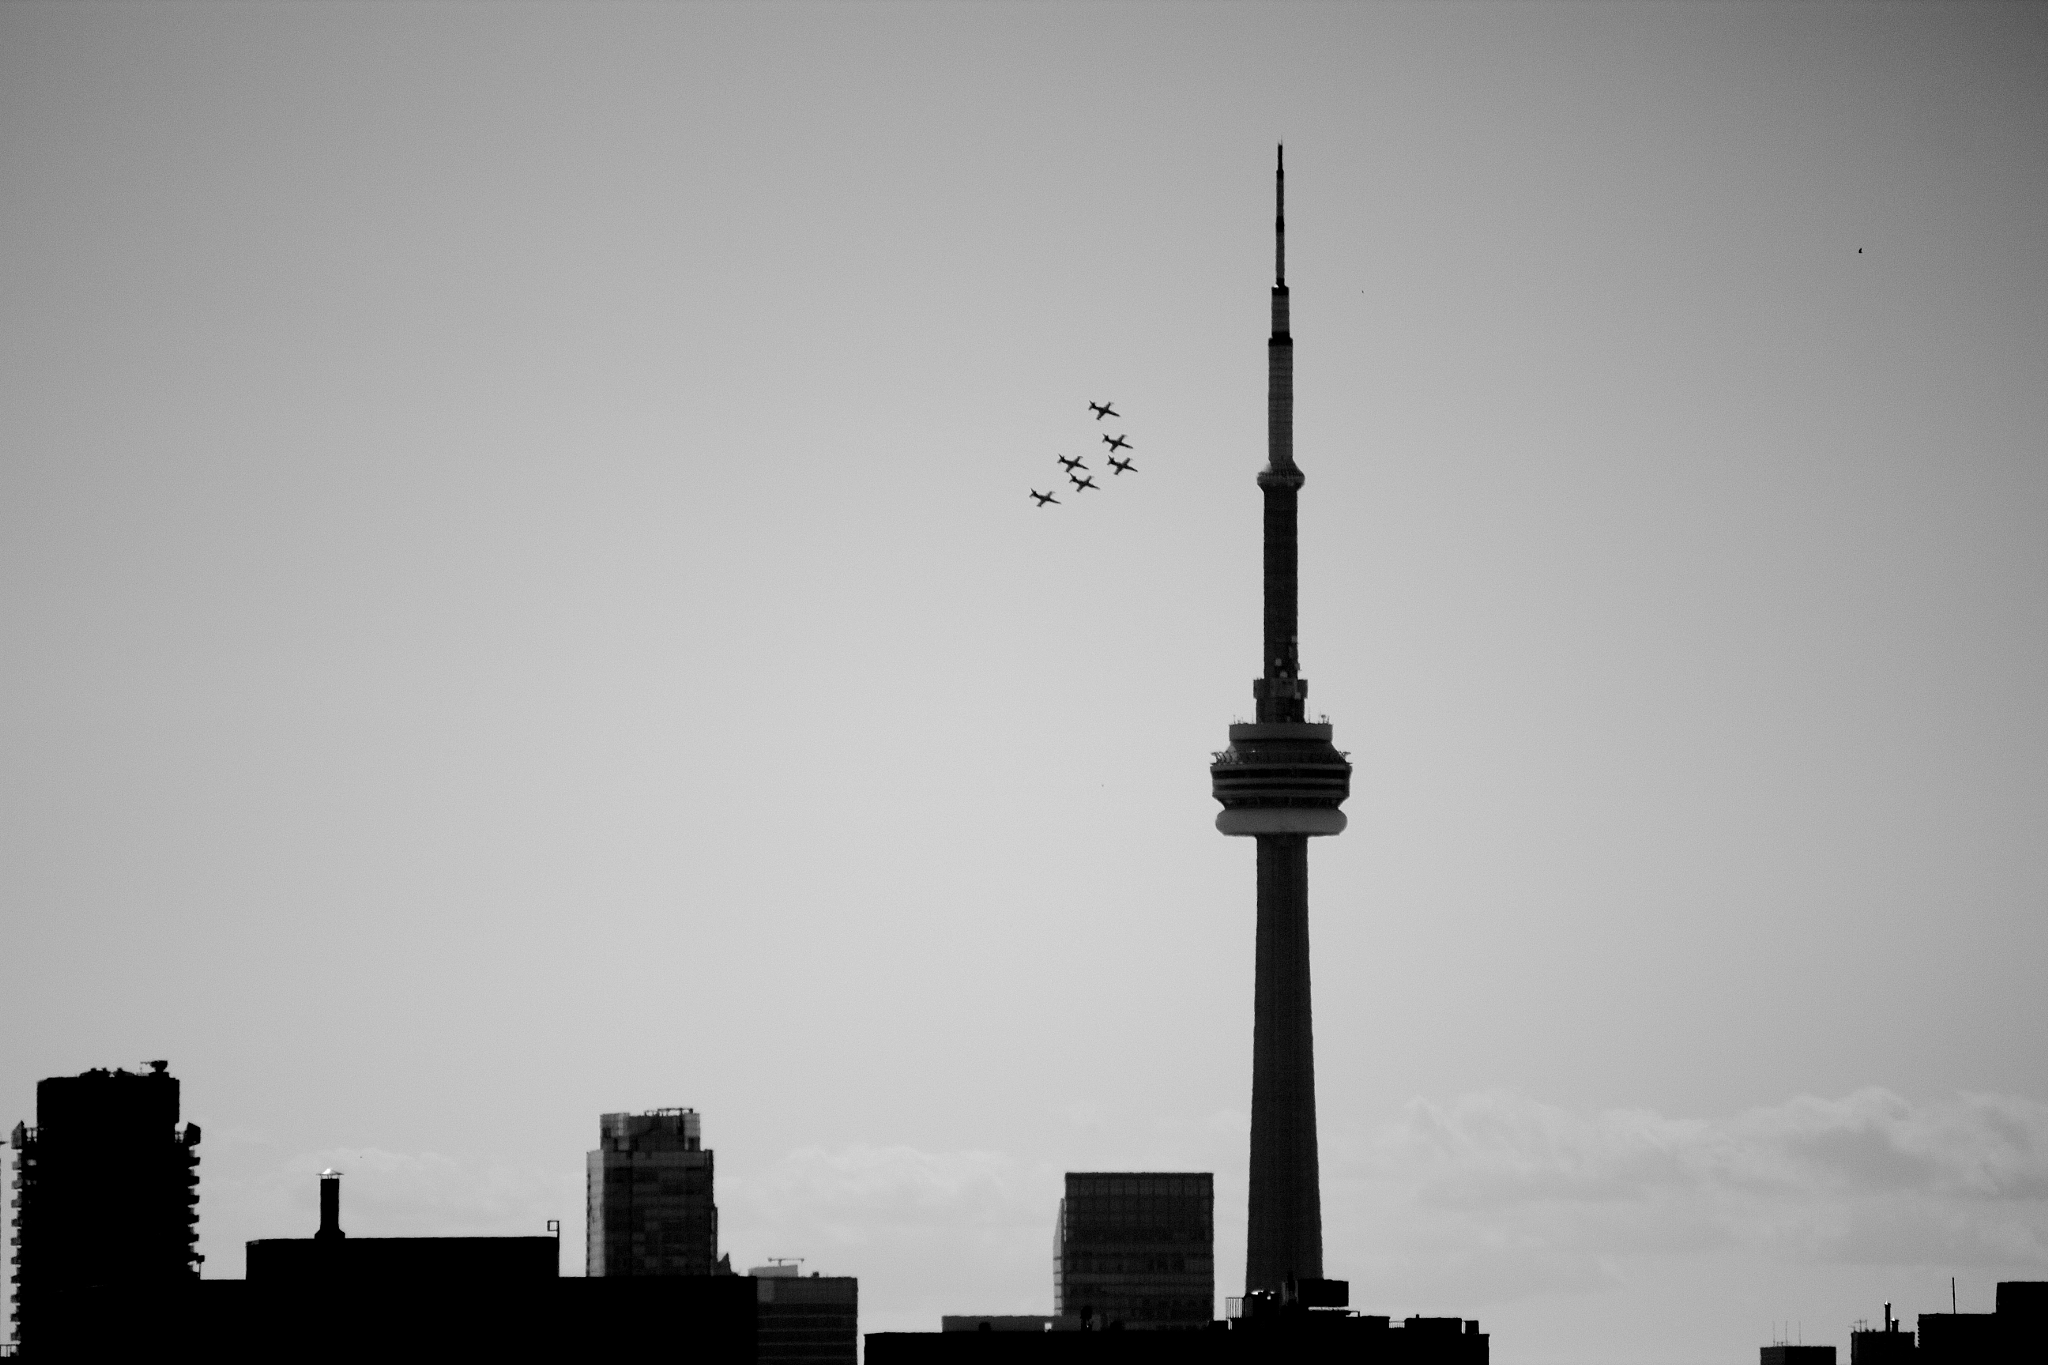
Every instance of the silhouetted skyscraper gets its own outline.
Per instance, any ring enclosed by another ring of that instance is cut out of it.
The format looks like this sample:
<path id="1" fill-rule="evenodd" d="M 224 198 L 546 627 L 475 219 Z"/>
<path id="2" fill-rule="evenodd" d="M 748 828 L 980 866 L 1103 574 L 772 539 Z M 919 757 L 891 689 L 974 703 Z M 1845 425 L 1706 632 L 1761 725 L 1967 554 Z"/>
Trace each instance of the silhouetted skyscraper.
<path id="1" fill-rule="evenodd" d="M 19 1122 L 11 1132 L 15 1166 L 13 1233 L 14 1337 L 26 1355 L 80 1353 L 84 1340 L 112 1348 L 110 1314 L 145 1316 L 197 1279 L 198 1125 L 179 1125 L 179 1083 L 158 1060 L 147 1073 L 99 1070 L 38 1082 L 36 1128 Z"/>
<path id="2" fill-rule="evenodd" d="M 1211 1173 L 1069 1173 L 1059 1208 L 1055 1253 L 1054 1312 L 1064 1317 L 1087 1316 L 1092 1326 L 1138 1328 L 1206 1326 L 1214 1317 L 1213 1180 Z"/>
<path id="3" fill-rule="evenodd" d="M 613 1113 L 602 1115 L 600 1146 L 587 1155 L 587 1276 L 704 1276 L 716 1270 L 717 1214 L 713 1193 L 713 1153 L 701 1147 L 700 1116 L 692 1109 L 658 1109 L 641 1114 Z"/>
<path id="4" fill-rule="evenodd" d="M 1276 282 L 1271 293 L 1272 329 L 1269 344 L 1269 460 L 1256 479 L 1263 495 L 1263 675 L 1254 682 L 1255 721 L 1230 726 L 1230 747 L 1216 754 L 1211 769 L 1214 796 L 1224 808 L 1215 821 L 1221 833 L 1257 839 L 1257 902 L 1254 1060 L 1248 1208 L 1246 1291 L 1281 1291 L 1288 1280 L 1323 1277 L 1310 980 L 1306 840 L 1341 833 L 1347 820 L 1338 808 L 1347 797 L 1351 765 L 1331 744 L 1331 725 L 1307 721 L 1298 645 L 1297 496 L 1305 481 L 1292 451 L 1292 344 L 1284 263 L 1284 162 L 1276 171 Z"/>

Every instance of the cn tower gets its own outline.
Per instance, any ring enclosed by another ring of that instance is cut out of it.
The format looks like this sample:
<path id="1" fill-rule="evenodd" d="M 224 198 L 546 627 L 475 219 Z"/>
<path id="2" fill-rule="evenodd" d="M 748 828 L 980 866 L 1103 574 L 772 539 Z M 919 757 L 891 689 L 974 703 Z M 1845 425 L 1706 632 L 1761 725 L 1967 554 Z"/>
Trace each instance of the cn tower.
<path id="1" fill-rule="evenodd" d="M 1307 721 L 1298 647 L 1297 502 L 1305 478 L 1295 463 L 1292 438 L 1293 358 L 1285 268 L 1283 151 L 1276 167 L 1276 266 L 1268 356 L 1268 460 L 1256 478 L 1263 497 L 1263 651 L 1261 675 L 1253 684 L 1255 720 L 1229 726 L 1230 747 L 1215 754 L 1211 772 L 1219 832 L 1257 840 L 1256 986 L 1245 1291 L 1282 1291 L 1288 1282 L 1323 1278 L 1309 952 L 1307 840 L 1342 832 L 1347 820 L 1338 808 L 1348 795 L 1351 764 L 1331 743 L 1332 726 Z"/>

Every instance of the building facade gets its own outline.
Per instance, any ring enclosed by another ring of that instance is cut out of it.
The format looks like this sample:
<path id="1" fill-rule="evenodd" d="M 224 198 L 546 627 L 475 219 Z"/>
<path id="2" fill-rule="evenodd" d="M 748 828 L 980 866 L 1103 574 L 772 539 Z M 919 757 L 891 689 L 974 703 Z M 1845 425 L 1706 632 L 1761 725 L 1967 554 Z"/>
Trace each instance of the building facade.
<path id="1" fill-rule="evenodd" d="M 702 1147 L 700 1116 L 692 1109 L 669 1109 L 601 1115 L 600 1145 L 587 1156 L 587 1276 L 708 1276 L 717 1270 L 717 1215 L 713 1191 L 713 1152 Z"/>
<path id="2" fill-rule="evenodd" d="M 1068 1173 L 1058 1215 L 1054 1267 L 1054 1312 L 1062 1318 L 1085 1319 L 1091 1327 L 1138 1329 L 1204 1327 L 1214 1316 L 1214 1181 L 1210 1173 L 1086 1173 Z"/>
<path id="3" fill-rule="evenodd" d="M 852 1277 L 801 1276 L 797 1265 L 755 1267 L 749 1274 L 756 1294 L 756 1365 L 857 1365 L 859 1344 L 858 1315 L 858 1280 Z"/>
<path id="4" fill-rule="evenodd" d="M 36 1126 L 19 1123 L 12 1129 L 13 1173 L 9 1216 L 13 1339 L 25 1355 L 68 1352 L 86 1334 L 102 1344 L 111 1305 L 153 1305 L 198 1281 L 198 1125 L 179 1123 L 179 1083 L 158 1060 L 144 1073 L 99 1070 L 38 1082 Z"/>

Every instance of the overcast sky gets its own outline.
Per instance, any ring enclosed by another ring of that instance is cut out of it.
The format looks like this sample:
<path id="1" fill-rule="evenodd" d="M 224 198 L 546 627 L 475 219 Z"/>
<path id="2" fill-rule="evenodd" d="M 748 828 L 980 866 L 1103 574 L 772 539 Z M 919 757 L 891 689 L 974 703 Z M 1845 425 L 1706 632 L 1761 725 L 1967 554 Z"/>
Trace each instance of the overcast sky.
<path id="1" fill-rule="evenodd" d="M 37 1078 L 168 1057 L 202 1126 L 205 1272 L 238 1277 L 247 1238 L 311 1234 L 319 1168 L 347 1171 L 344 1223 L 355 1234 L 533 1233 L 561 1218 L 566 1272 L 582 1270 L 582 1162 L 604 1110 L 696 1106 L 717 1160 L 724 1249 L 861 1278 L 864 1330 L 935 1328 L 941 1312 L 1049 1312 L 1053 1212 L 1065 1169 L 1214 1170 L 1220 1296 L 1242 1286 L 1254 890 L 1252 844 L 1215 834 L 1206 765 L 1258 673 L 1258 538 L 1273 144 L 1288 144 L 1306 677 L 1356 765 L 1348 833 L 1311 847 L 1327 1263 L 1368 1311 L 1479 1316 L 1503 1365 L 1684 1365 L 1747 1358 L 1780 1324 L 1845 1348 L 1852 1318 L 1991 1304 L 1993 1283 L 2048 1271 L 2048 10 L 1949 5 L 359 5 L 6 4 L 0 31 L 0 1119 L 31 1118 Z M 1087 400 L 1115 399 L 1139 470 L 1040 511 L 1056 457 L 1100 448 Z"/>

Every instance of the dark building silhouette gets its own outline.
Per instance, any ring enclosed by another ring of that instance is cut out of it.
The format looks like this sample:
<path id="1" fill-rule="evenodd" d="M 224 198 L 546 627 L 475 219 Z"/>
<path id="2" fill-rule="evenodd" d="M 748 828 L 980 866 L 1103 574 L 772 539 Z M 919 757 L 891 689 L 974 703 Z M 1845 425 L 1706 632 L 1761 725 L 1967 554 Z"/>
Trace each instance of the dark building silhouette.
<path id="1" fill-rule="evenodd" d="M 1298 644 L 1297 501 L 1304 480 L 1292 450 L 1293 371 L 1288 289 L 1284 279 L 1284 165 L 1276 174 L 1276 269 L 1269 343 L 1268 462 L 1257 478 L 1263 499 L 1263 675 L 1254 682 L 1255 721 L 1229 726 L 1230 748 L 1215 754 L 1211 770 L 1214 797 L 1224 806 L 1215 823 L 1223 834 L 1257 839 L 1257 917 L 1246 1290 L 1279 1292 L 1289 1279 L 1314 1280 L 1323 1275 L 1309 953 L 1307 839 L 1342 832 L 1351 766 L 1331 742 L 1331 725 L 1307 720 Z"/>
<path id="2" fill-rule="evenodd" d="M 954 1330 L 931 1333 L 873 1333 L 866 1335 L 866 1365 L 1005 1365 L 1009 1362 L 1112 1362 L 1122 1365 L 1264 1365 L 1268 1362 L 1314 1365 L 1488 1365 L 1489 1343 L 1476 1321 L 1412 1317 L 1397 1323 L 1386 1317 L 1322 1311 L 1274 1299 L 1271 1307 L 1252 1318 L 1185 1331 L 1055 1331 Z"/>
<path id="3" fill-rule="evenodd" d="M 349 1238 L 340 1226 L 340 1175 L 330 1170 L 321 1174 L 320 1227 L 312 1238 L 253 1239 L 246 1244 L 246 1279 L 250 1285 L 270 1287 L 316 1286 L 323 1282 L 384 1282 L 435 1286 L 440 1290 L 473 1285 L 512 1286 L 555 1281 L 559 1275 L 560 1243 L 556 1236 L 387 1237 Z"/>
<path id="4" fill-rule="evenodd" d="M 273 1350 L 279 1358 L 302 1360 L 360 1360 L 386 1356 L 517 1355 L 541 1335 L 553 1334 L 560 1258 L 559 1238 L 551 1236 L 467 1237 L 349 1237 L 341 1227 L 341 1177 L 329 1170 L 320 1177 L 320 1226 L 312 1237 L 251 1240 L 246 1245 L 245 1279 L 215 1307 L 211 1335 L 227 1357 L 253 1359 Z"/>
<path id="5" fill-rule="evenodd" d="M 1882 1329 L 1878 1330 L 1859 1329 L 1851 1332 L 1850 1351 L 1851 1365 L 1909 1365 L 1917 1360 L 1917 1348 L 1914 1334 L 1901 1330 L 1901 1322 L 1892 1314 L 1892 1304 L 1885 1303 Z"/>
<path id="6" fill-rule="evenodd" d="M 2012 1327 L 2039 1332 L 2048 1331 L 2048 1281 L 2010 1281 L 1998 1283 L 1996 1287 L 1995 1310 L 2000 1317 L 2009 1319 Z"/>
<path id="7" fill-rule="evenodd" d="M 755 1365 L 757 1308 L 754 1282 L 733 1275 L 561 1278 L 558 1237 L 352 1237 L 341 1227 L 340 1178 L 328 1171 L 321 1177 L 321 1221 L 313 1237 L 249 1241 L 244 1281 L 203 1281 L 193 1304 L 181 1315 L 175 1359 L 215 1362 L 355 1362 L 369 1360 L 544 1362 L 600 1358 L 687 1359 L 700 1365 Z M 839 1359 L 798 1355 L 779 1359 Z"/>
<path id="8" fill-rule="evenodd" d="M 179 1123 L 180 1086 L 162 1060 L 143 1073 L 100 1070 L 38 1082 L 36 1126 L 18 1122 L 12 1131 L 14 1174 L 10 1225 L 13 1337 L 24 1359 L 146 1350 L 153 1344 L 164 1306 L 198 1282 L 198 1125 Z"/>
<path id="9" fill-rule="evenodd" d="M 1779 1343 L 1760 1347 L 1760 1365 L 1836 1365 L 1836 1348 L 1831 1345 L 1813 1345 Z"/>
<path id="10" fill-rule="evenodd" d="M 1993 1361 L 2048 1360 L 2048 1282 L 1999 1282 L 1994 1313 L 1921 1313 L 1917 1315 L 1917 1365 L 1972 1365 Z"/>
<path id="11" fill-rule="evenodd" d="M 609 1113 L 601 1116 L 599 1147 L 587 1154 L 587 1277 L 709 1275 L 717 1271 L 717 1215 L 713 1191 L 713 1152 L 702 1147 L 700 1117 L 694 1110 L 670 1108 L 637 1114 Z"/>
<path id="12" fill-rule="evenodd" d="M 2005 1325 L 1995 1313 L 1952 1313 L 1923 1313 L 1918 1316 L 1915 1359 L 1923 1365 L 1974 1362 L 1992 1359 L 2003 1349 Z"/>
<path id="13" fill-rule="evenodd" d="M 761 1365 L 855 1365 L 858 1358 L 858 1281 L 852 1277 L 800 1276 L 796 1265 L 755 1267 L 744 1282 L 752 1285 L 755 1298 L 755 1358 Z"/>
<path id="14" fill-rule="evenodd" d="M 757 1359 L 756 1335 L 758 1315 L 756 1283 L 746 1276 L 718 1274 L 705 1276 L 664 1276 L 562 1279 L 556 1283 L 552 1333 L 541 1336 L 527 1354 L 512 1353 L 512 1359 L 549 1363 L 592 1360 L 681 1361 L 693 1365 L 752 1365 Z M 780 1355 L 777 1360 L 811 1359 L 800 1355 Z M 837 1360 L 839 1356 L 823 1355 L 814 1359 Z"/>
<path id="15" fill-rule="evenodd" d="M 1057 1221 L 1054 1267 L 1054 1314 L 1095 1324 L 1136 1329 L 1205 1326 L 1214 1318 L 1214 1199 L 1211 1173 L 1085 1173 L 1067 1173 Z"/>
<path id="16" fill-rule="evenodd" d="M 1257 1290 L 1230 1304 L 1233 1334 L 1244 1342 L 1249 1358 L 1285 1357 L 1290 1359 L 1355 1361 L 1360 1358 L 1434 1365 L 1488 1365 L 1490 1341 L 1477 1320 L 1414 1316 L 1396 1322 L 1387 1316 L 1348 1312 L 1349 1286 L 1347 1281 L 1317 1279 L 1292 1281 L 1278 1293 Z"/>

